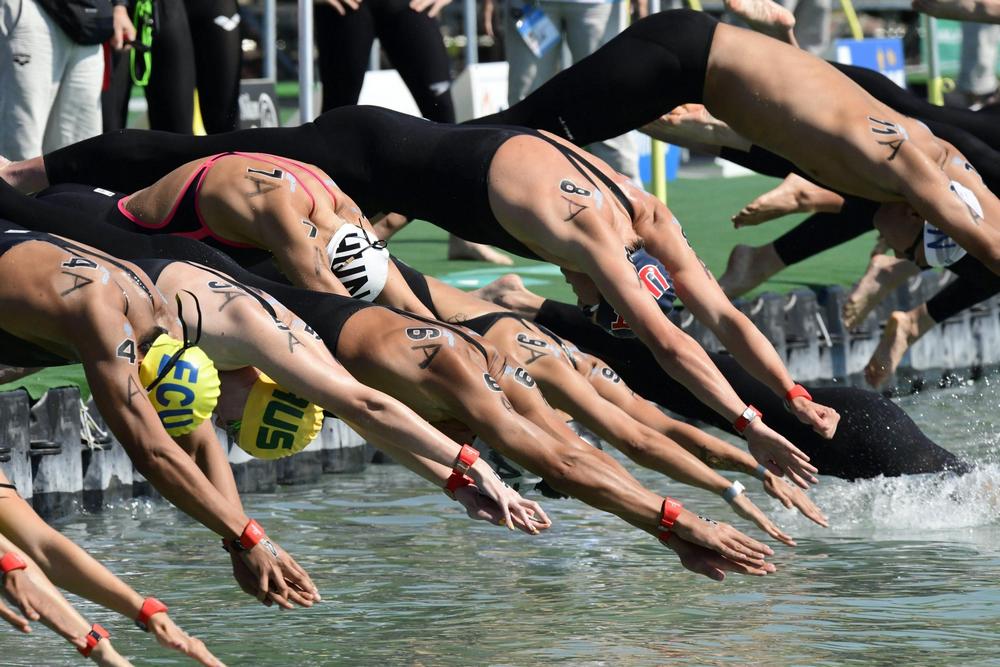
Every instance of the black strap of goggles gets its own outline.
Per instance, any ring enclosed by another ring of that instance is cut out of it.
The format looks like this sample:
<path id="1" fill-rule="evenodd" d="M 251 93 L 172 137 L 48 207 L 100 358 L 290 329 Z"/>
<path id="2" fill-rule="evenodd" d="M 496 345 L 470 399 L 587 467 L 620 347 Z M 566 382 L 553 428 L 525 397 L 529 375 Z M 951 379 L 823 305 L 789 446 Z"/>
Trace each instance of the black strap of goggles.
<path id="1" fill-rule="evenodd" d="M 200 340 L 202 333 L 202 314 L 199 301 L 195 295 L 187 290 L 182 290 L 191 296 L 195 303 L 197 315 L 198 316 L 196 334 L 194 341 L 189 340 L 187 324 L 183 316 L 183 308 L 182 301 L 179 295 L 175 295 L 178 311 L 178 316 L 181 322 L 183 341 L 181 348 L 174 353 L 162 368 L 157 376 L 146 388 L 148 393 L 159 384 L 174 367 L 185 351 L 197 345 Z"/>

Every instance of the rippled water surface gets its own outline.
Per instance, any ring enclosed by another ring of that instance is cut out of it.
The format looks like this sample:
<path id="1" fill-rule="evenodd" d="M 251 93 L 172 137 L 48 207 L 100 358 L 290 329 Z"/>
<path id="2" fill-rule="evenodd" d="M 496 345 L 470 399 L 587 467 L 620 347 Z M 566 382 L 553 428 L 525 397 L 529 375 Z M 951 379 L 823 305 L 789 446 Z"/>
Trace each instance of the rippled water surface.
<path id="1" fill-rule="evenodd" d="M 238 591 L 227 570 L 228 559 L 213 536 L 162 503 L 138 502 L 97 515 L 78 516 L 58 526 L 145 594 L 155 594 L 169 604 L 178 623 L 207 642 L 230 665 L 687 665 L 1000 664 L 1000 465 L 996 464 L 1000 394 L 995 384 L 981 382 L 973 386 L 926 393 L 900 402 L 933 439 L 983 465 L 966 478 L 926 476 L 852 483 L 825 477 L 814 496 L 831 517 L 832 528 L 824 530 L 775 505 L 753 480 L 744 480 L 756 502 L 770 511 L 800 541 L 797 549 L 775 546 L 778 573 L 761 579 L 731 576 L 721 585 L 682 570 L 673 554 L 619 520 L 574 501 L 548 501 L 545 506 L 557 524 L 548 534 L 533 538 L 469 521 L 441 494 L 396 466 L 379 466 L 357 475 L 326 476 L 317 487 L 286 487 L 276 495 L 247 496 L 247 508 L 313 575 L 326 599 L 318 608 L 288 612 L 264 608 Z M 43 629 L 26 639 L 0 628 L 0 665 L 79 665 L 76 654 Z M 86 615 L 110 628 L 119 650 L 139 664 L 181 664 L 121 618 L 82 602 Z M 638 473 L 646 485 L 760 536 L 713 495 L 680 487 L 648 471 Z"/>

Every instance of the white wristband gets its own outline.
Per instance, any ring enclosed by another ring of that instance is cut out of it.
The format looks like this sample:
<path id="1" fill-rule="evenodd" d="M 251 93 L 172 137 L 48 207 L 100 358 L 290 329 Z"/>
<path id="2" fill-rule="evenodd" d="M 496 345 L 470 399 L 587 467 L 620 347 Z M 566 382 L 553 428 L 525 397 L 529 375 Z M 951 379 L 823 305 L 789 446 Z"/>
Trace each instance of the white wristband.
<path id="1" fill-rule="evenodd" d="M 758 463 L 755 470 L 753 471 L 752 475 L 762 481 L 766 481 L 768 469 L 762 464 Z"/>
<path id="2" fill-rule="evenodd" d="M 731 504 L 735 499 L 737 497 L 745 491 L 745 487 L 741 482 L 736 481 L 723 492 L 722 496 L 725 501 Z"/>

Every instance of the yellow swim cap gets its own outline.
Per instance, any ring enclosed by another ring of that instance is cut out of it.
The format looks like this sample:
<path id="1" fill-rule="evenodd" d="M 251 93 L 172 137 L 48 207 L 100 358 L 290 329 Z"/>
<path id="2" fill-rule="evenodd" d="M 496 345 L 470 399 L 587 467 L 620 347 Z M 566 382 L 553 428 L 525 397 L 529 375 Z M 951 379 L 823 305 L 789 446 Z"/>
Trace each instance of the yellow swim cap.
<path id="1" fill-rule="evenodd" d="M 212 414 L 220 394 L 220 382 L 216 368 L 210 358 L 199 347 L 187 346 L 166 334 L 161 334 L 153 343 L 139 368 L 139 377 L 142 384 L 147 390 L 148 396 L 168 434 L 172 436 L 180 436 L 191 432 Z"/>
<path id="2" fill-rule="evenodd" d="M 311 443 L 319 433 L 323 422 L 323 410 L 318 406 L 283 389 L 264 373 L 260 374 L 248 396 L 238 428 L 237 443 L 243 450 L 255 457 L 265 459 L 278 459 L 297 453 Z"/>

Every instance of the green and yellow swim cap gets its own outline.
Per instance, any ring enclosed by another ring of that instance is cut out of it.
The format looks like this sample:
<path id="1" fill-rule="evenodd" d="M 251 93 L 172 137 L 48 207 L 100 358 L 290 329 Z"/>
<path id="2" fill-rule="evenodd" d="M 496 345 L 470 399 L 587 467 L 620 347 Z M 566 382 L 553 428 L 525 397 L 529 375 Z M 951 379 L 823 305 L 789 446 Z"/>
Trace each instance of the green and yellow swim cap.
<path id="1" fill-rule="evenodd" d="M 231 427 L 231 432 L 239 430 L 235 435 L 238 446 L 251 455 L 263 459 L 278 459 L 297 453 L 310 444 L 320 432 L 324 417 L 322 408 L 283 389 L 264 373 L 260 373 L 246 400 L 241 421 Z"/>
<path id="2" fill-rule="evenodd" d="M 191 432 L 213 413 L 220 393 L 220 380 L 213 362 L 200 348 L 182 343 L 166 334 L 160 334 L 153 343 L 140 366 L 139 377 L 142 384 L 147 390 L 149 398 L 168 434 L 172 436 L 180 436 Z"/>

